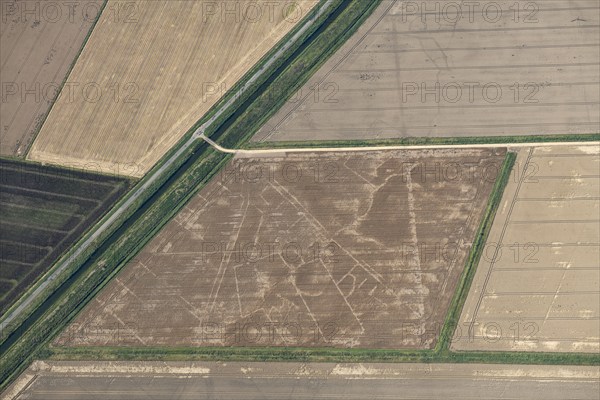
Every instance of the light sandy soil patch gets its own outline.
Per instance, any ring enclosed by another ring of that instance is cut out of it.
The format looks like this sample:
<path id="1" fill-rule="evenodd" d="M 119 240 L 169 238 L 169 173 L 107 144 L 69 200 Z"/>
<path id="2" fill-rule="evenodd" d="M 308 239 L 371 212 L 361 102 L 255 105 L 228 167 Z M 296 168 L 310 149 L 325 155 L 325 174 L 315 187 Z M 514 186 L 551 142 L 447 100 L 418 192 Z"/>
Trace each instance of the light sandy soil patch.
<path id="1" fill-rule="evenodd" d="M 530 148 L 519 152 L 513 176 L 507 187 L 466 302 L 452 348 L 459 350 L 519 350 L 555 352 L 588 352 L 597 353 L 600 349 L 600 172 L 600 149 L 597 145 L 576 147 Z"/>
<path id="2" fill-rule="evenodd" d="M 321 346 L 376 348 L 431 348 L 435 342 L 506 150 L 500 149 L 448 149 L 343 153 L 291 153 L 281 156 L 235 159 L 179 213 L 81 314 L 56 342 L 61 345 Z"/>
<path id="3" fill-rule="evenodd" d="M 420 399 L 541 399 L 545 400 L 596 399 L 600 386 L 600 372 L 597 367 L 461 364 L 345 364 L 319 363 L 165 362 L 51 362 L 36 361 L 4 394 L 3 399 L 55 399 L 66 400 L 88 398 L 107 400 L 140 398 L 180 400 L 189 399 L 246 400 L 263 399 L 366 399 L 397 398 L 399 392 L 403 398 Z"/>
<path id="4" fill-rule="evenodd" d="M 0 7 L 0 73 L 1 77 L 0 140 L 0 156 L 23 156 L 42 124 L 55 99 L 57 93 L 81 48 L 101 9 L 102 0 L 85 0 L 66 2 L 54 1 L 14 0 L 2 0 Z"/>
<path id="5" fill-rule="evenodd" d="M 71 98 L 63 96 L 55 105 L 28 155 L 30 159 L 62 164 L 94 163 L 98 169 L 108 172 L 120 172 L 134 176 L 142 176 L 212 105 L 316 4 L 316 0 L 285 1 L 183 1 L 179 0 L 137 1 L 114 1 L 110 0 L 69 79 L 76 84 Z"/>
<path id="6" fill-rule="evenodd" d="M 502 1 L 460 2 L 446 1 L 385 1 L 354 35 L 254 137 L 255 141 L 379 139 L 406 137 L 447 137 L 595 133 L 600 131 L 599 81 L 600 73 L 599 4 L 597 0 Z"/>

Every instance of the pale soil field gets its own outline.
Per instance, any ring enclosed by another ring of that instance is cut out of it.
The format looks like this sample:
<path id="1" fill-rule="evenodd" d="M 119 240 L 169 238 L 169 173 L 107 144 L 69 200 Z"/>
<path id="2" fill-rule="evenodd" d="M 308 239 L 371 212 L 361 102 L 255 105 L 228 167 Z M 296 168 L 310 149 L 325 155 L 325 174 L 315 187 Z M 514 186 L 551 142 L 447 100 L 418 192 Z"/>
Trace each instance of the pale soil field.
<path id="1" fill-rule="evenodd" d="M 140 1 L 109 1 L 92 35 L 73 70 L 69 80 L 78 84 L 71 98 L 64 96 L 56 103 L 28 154 L 29 159 L 67 165 L 89 163 L 106 172 L 120 172 L 137 177 L 141 176 L 232 86 L 316 4 L 316 0 L 301 0 L 296 2 L 190 1 L 168 0 Z"/>
<path id="2" fill-rule="evenodd" d="M 287 346 L 379 348 L 433 348 L 504 156 L 505 149 L 438 150 L 421 150 L 350 153 L 289 153 L 283 156 L 235 158 L 133 259 L 56 340 L 56 345 L 191 346 Z"/>
<path id="3" fill-rule="evenodd" d="M 542 400 L 596 399 L 600 386 L 600 372 L 598 367 L 469 364 L 365 364 L 233 362 L 95 362 L 35 361 L 1 397 L 6 400 L 41 399 L 45 400 L 98 399 L 106 400 L 127 399 L 193 400 L 206 399 L 224 400 L 285 399 L 397 399 L 400 392 L 403 398 L 420 399 L 538 399 Z"/>
<path id="4" fill-rule="evenodd" d="M 382 4 L 353 36 L 271 119 L 254 137 L 255 141 L 378 139 L 408 137 L 452 137 L 595 133 L 600 131 L 599 83 L 600 79 L 600 4 L 597 0 L 491 1 L 475 2 L 472 11 L 465 3 L 459 12 L 455 1 L 415 2 L 385 0 Z"/>
<path id="5" fill-rule="evenodd" d="M 102 4 L 102 0 L 87 0 L 72 2 L 37 1 L 29 0 L 22 1 L 2 0 L 0 4 L 0 78 L 2 85 L 0 116 L 0 156 L 24 156 L 45 118 L 53 103 L 58 90 L 66 77 L 98 15 Z"/>
<path id="6" fill-rule="evenodd" d="M 513 177 L 507 187 L 467 299 L 452 348 L 459 350 L 491 350 L 565 352 L 600 352 L 600 148 L 596 146 L 575 147 L 543 147 L 524 149 L 519 152 Z"/>

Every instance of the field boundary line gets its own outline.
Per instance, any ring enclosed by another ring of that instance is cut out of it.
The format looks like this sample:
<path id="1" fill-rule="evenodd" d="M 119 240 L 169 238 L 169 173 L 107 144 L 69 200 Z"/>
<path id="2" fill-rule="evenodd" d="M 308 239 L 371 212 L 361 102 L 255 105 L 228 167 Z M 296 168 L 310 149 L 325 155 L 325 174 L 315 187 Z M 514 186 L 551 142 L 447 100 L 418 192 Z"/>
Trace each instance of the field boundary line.
<path id="1" fill-rule="evenodd" d="M 227 149 L 202 134 L 198 136 L 219 151 L 228 154 L 235 154 L 241 156 L 247 156 L 267 154 L 296 153 L 335 152 L 352 152 L 371 151 L 404 150 L 452 149 L 487 148 L 497 148 L 501 147 L 511 149 L 530 147 L 578 146 L 600 146 L 600 141 L 570 142 L 507 143 L 456 144 L 450 144 L 396 145 L 392 144 L 388 145 L 381 145 L 365 146 L 361 145 L 345 147 L 285 147 L 281 148 L 277 147 L 271 148 Z"/>
<path id="2" fill-rule="evenodd" d="M 514 148 L 523 143 L 523 147 L 534 146 L 544 146 L 554 143 L 565 145 L 574 145 L 593 144 L 600 145 L 600 133 L 590 133 L 588 134 L 535 135 L 505 136 L 499 136 L 435 137 L 412 137 L 381 139 L 326 140 L 300 141 L 279 141 L 249 142 L 241 149 L 246 150 L 271 149 L 292 150 L 296 148 L 315 148 L 362 147 L 371 146 L 375 147 L 404 146 L 403 148 L 422 146 L 443 146 L 447 147 L 469 145 L 496 145 L 501 148 L 510 145 Z"/>

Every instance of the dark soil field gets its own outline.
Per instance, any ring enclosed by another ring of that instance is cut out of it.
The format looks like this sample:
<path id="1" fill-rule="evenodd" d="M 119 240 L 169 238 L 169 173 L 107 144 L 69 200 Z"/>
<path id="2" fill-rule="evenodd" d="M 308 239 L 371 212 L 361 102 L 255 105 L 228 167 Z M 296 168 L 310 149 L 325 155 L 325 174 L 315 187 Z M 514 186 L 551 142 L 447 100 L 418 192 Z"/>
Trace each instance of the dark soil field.
<path id="1" fill-rule="evenodd" d="M 130 186 L 130 181 L 119 178 L 22 162 L 0 159 L 0 263 L 0 314 L 4 312 L 39 276 L 49 268 L 52 264 L 87 228 L 101 217 L 106 211 Z"/>
<path id="2" fill-rule="evenodd" d="M 463 150 L 427 150 L 321 153 L 283 153 L 279 156 L 234 159 L 118 274 L 55 342 L 60 345 L 207 346 L 284 346 L 378 348 L 430 348 L 434 346 L 506 150 Z"/>

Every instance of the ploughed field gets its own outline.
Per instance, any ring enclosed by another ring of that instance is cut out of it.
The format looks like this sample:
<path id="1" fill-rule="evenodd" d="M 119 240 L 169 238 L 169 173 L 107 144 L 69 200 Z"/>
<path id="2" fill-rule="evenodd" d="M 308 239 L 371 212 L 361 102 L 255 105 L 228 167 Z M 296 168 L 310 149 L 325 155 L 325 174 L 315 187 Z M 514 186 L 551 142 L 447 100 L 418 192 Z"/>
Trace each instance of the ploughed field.
<path id="1" fill-rule="evenodd" d="M 236 157 L 202 189 L 122 271 L 115 277 L 56 340 L 56 345 L 191 346 L 282 346 L 382 348 L 433 348 L 504 157 L 505 149 L 431 150 L 313 153 L 283 153 L 267 157 Z"/>
<path id="2" fill-rule="evenodd" d="M 101 217 L 130 186 L 129 180 L 73 170 L 62 169 L 30 163 L 0 159 L 0 250 L 0 312 L 2 313 L 43 273 L 50 267 L 65 250 L 69 248 L 87 228 Z"/>

